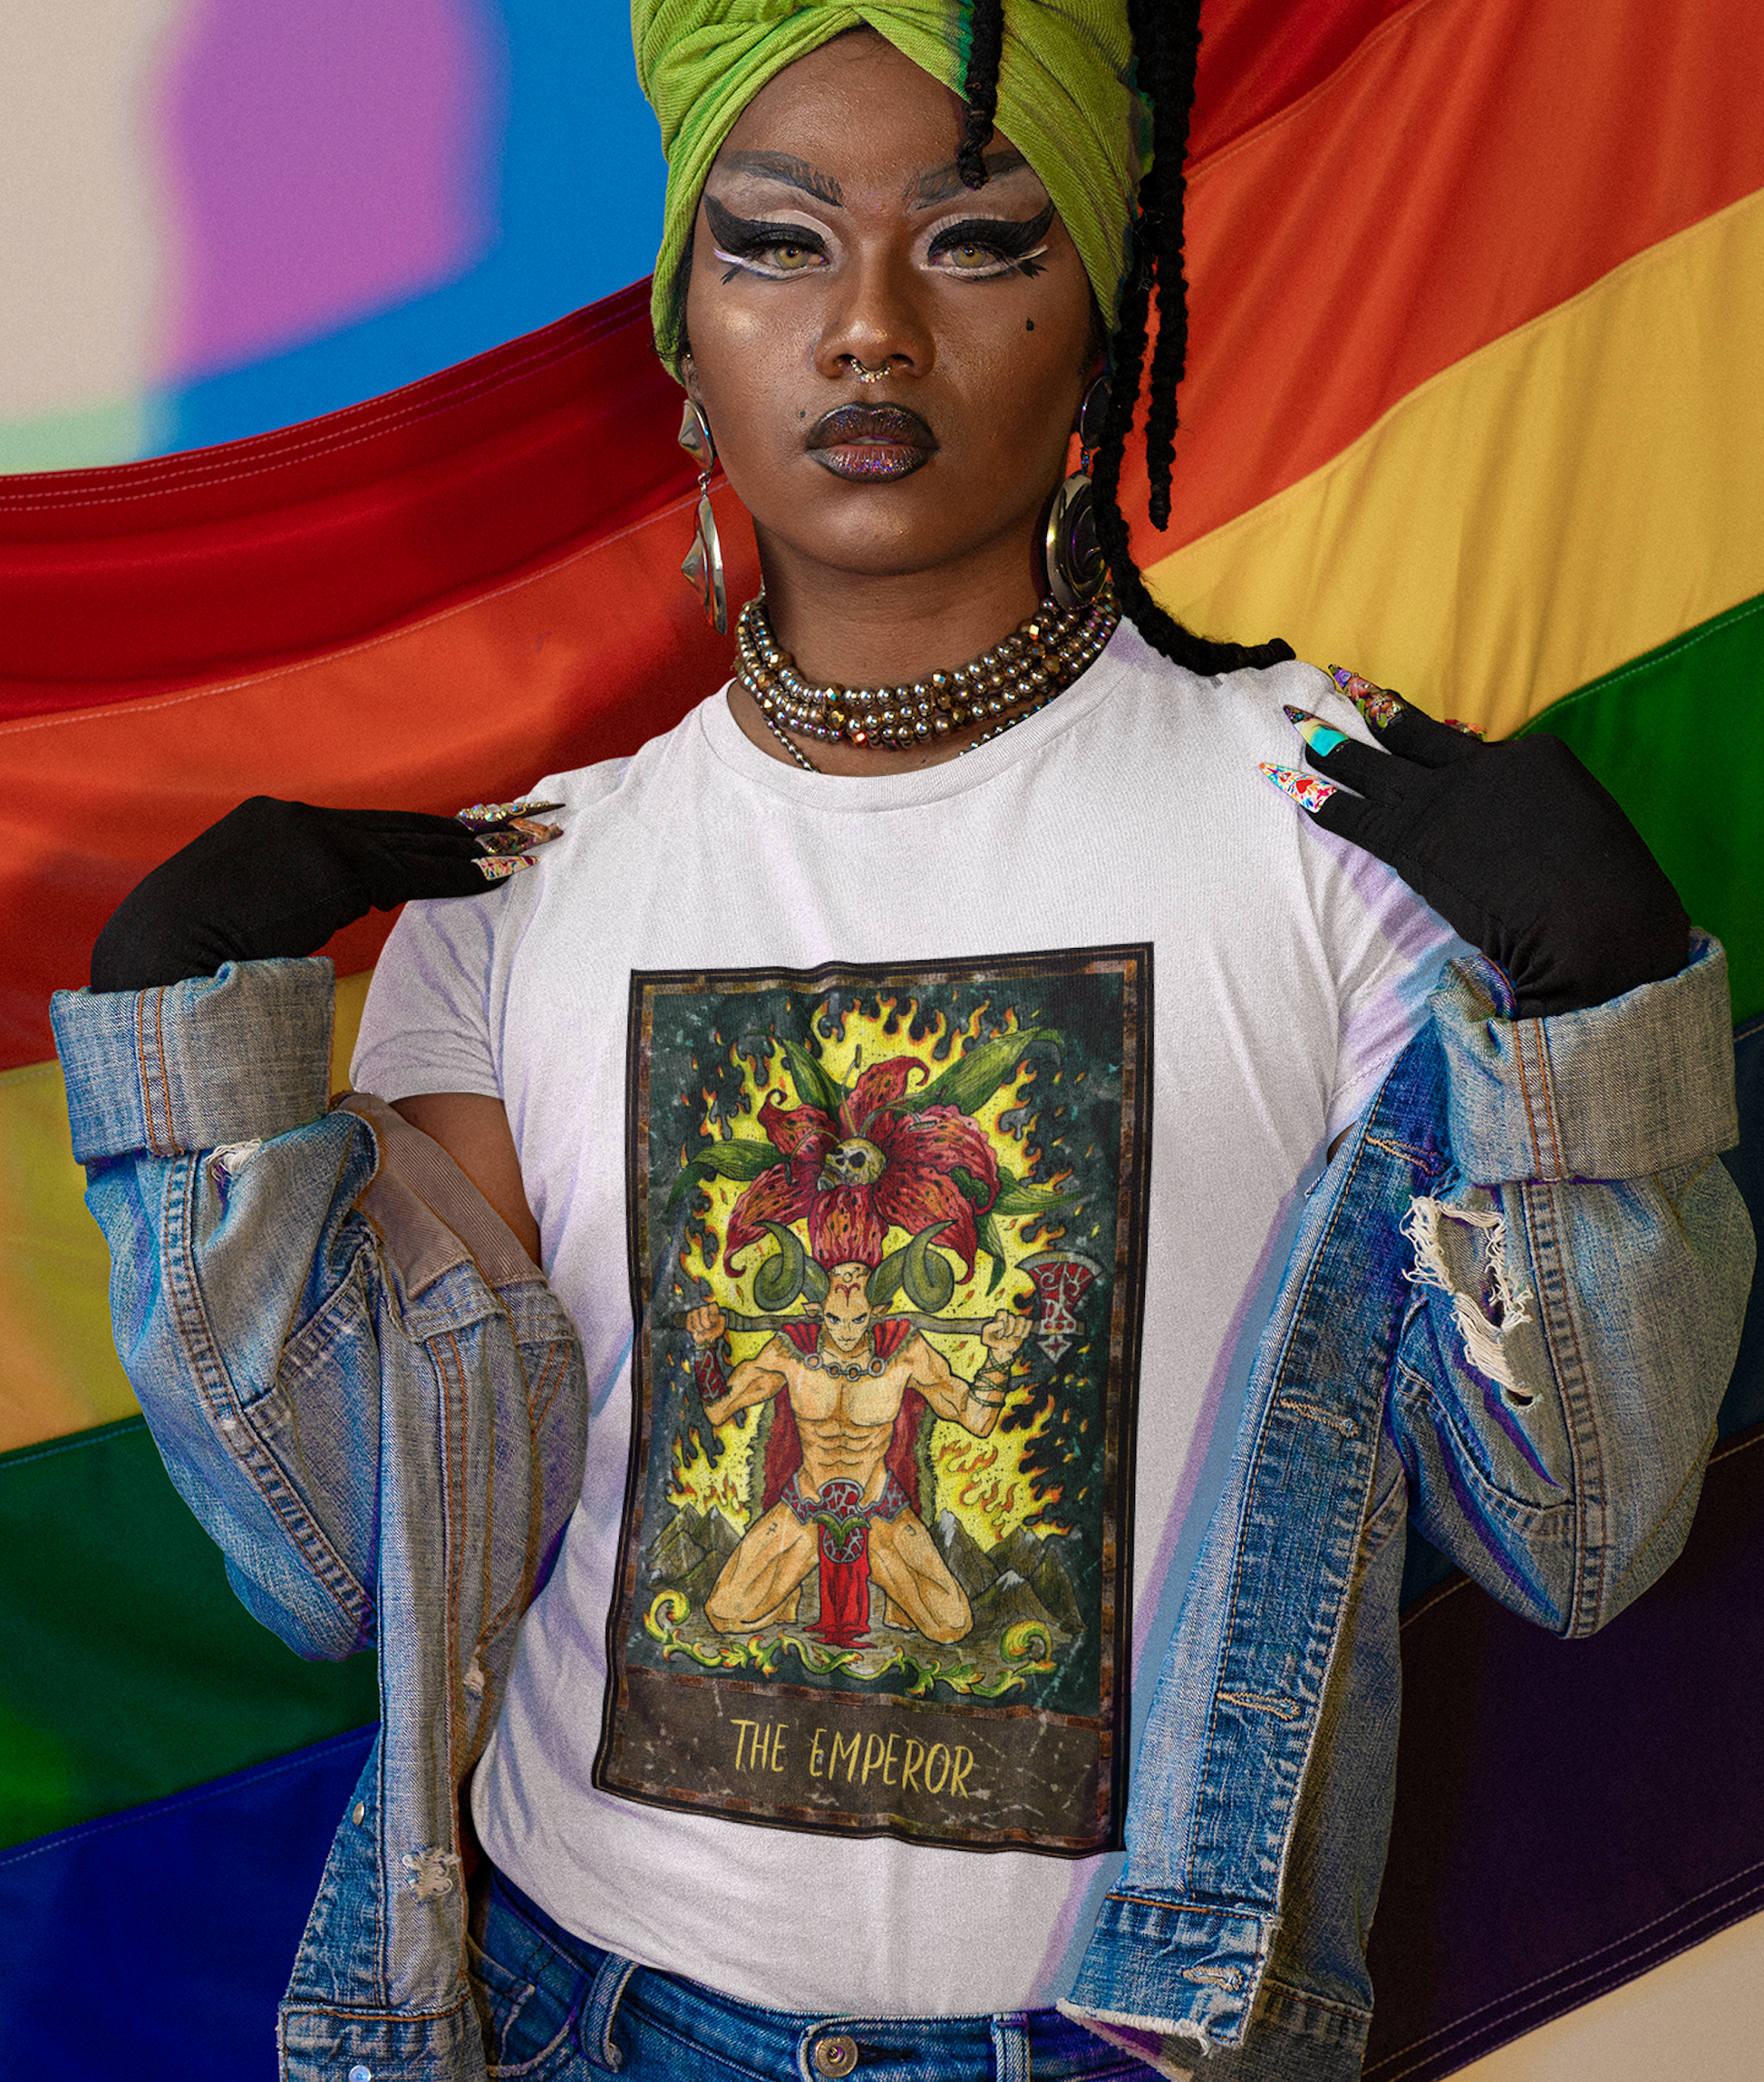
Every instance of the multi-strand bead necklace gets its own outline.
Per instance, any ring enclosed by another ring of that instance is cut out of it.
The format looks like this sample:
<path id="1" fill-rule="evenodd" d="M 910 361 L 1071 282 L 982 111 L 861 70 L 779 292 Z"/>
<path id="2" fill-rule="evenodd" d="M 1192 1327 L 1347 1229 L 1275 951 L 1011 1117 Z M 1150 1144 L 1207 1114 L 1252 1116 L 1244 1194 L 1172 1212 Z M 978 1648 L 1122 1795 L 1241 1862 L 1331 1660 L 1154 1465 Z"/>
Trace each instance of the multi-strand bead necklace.
<path id="1" fill-rule="evenodd" d="M 935 742 L 958 728 L 986 721 L 992 725 L 963 750 L 972 750 L 1036 712 L 1067 687 L 1100 654 L 1119 623 L 1119 607 L 1106 586 L 1088 605 L 1068 613 L 1048 599 L 1010 635 L 975 660 L 948 672 L 936 672 L 914 683 L 861 689 L 809 685 L 774 638 L 761 596 L 747 603 L 738 620 L 737 675 L 777 737 L 801 769 L 819 771 L 787 732 L 825 741 L 905 749 Z"/>

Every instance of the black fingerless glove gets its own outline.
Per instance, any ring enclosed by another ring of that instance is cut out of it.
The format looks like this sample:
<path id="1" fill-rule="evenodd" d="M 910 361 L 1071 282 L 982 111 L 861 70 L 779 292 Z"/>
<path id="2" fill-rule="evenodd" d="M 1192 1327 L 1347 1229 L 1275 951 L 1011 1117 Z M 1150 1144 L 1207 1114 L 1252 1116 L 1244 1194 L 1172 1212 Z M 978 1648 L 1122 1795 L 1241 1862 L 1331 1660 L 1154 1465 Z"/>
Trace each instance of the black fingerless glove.
<path id="1" fill-rule="evenodd" d="M 471 896 L 491 886 L 480 838 L 486 825 L 415 812 L 327 809 L 259 796 L 249 799 L 145 877 L 116 910 L 99 936 L 92 959 L 91 985 L 95 992 L 134 991 L 212 974 L 227 961 L 308 955 L 367 910 L 390 908 L 412 898 Z"/>
<path id="2" fill-rule="evenodd" d="M 1546 735 L 1491 744 L 1430 717 L 1401 697 L 1337 668 L 1332 675 L 1366 717 L 1383 749 L 1372 750 L 1300 710 L 1286 711 L 1306 741 L 1306 762 L 1343 788 L 1292 789 L 1323 827 L 1354 842 L 1390 866 L 1461 935 L 1499 965 L 1514 984 L 1520 1018 L 1583 1010 L 1680 971 L 1688 959 L 1690 922 L 1675 890 L 1616 801 L 1562 741 Z"/>

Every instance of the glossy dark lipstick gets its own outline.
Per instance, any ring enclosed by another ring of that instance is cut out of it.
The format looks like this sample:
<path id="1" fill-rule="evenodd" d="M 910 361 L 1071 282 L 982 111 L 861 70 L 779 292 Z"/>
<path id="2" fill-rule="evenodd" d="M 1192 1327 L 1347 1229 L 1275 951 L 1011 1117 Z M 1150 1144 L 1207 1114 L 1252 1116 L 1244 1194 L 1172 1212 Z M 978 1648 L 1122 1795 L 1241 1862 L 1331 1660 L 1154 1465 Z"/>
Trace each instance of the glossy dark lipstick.
<path id="1" fill-rule="evenodd" d="M 919 469 L 936 452 L 938 443 L 926 421 L 916 412 L 902 406 L 849 403 L 825 413 L 808 436 L 806 446 L 818 462 L 837 476 L 858 481 L 900 479 Z"/>

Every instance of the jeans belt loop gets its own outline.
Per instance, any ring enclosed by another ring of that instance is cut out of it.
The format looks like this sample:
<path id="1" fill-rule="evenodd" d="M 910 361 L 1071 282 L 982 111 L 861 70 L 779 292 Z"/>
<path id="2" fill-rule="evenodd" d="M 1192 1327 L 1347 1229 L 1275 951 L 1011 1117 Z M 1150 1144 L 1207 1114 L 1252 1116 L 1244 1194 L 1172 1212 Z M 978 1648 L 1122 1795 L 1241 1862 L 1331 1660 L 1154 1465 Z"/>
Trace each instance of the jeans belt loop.
<path id="1" fill-rule="evenodd" d="M 1032 2082 L 1031 2047 L 1025 2019 L 1022 2012 L 993 2016 L 991 2025 L 994 2060 L 994 2082 Z"/>
<path id="2" fill-rule="evenodd" d="M 631 1976 L 636 1969 L 636 1962 L 609 1952 L 605 1954 L 596 1969 L 579 2020 L 577 2035 L 578 2047 L 591 2067 L 598 2071 L 616 2073 L 622 2066 L 622 2056 L 612 2037 L 617 2008 Z"/>

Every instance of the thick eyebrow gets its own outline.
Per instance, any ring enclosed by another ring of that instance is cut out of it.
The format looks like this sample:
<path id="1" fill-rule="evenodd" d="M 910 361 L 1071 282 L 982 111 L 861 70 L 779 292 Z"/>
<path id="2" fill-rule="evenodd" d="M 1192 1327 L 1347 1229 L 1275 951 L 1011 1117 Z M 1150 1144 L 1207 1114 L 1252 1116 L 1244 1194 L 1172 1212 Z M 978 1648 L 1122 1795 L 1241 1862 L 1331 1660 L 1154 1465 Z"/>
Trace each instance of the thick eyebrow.
<path id="1" fill-rule="evenodd" d="M 957 163 L 954 160 L 908 184 L 902 199 L 910 207 L 927 208 L 960 194 L 980 192 L 967 189 L 961 178 Z M 1027 167 L 1028 163 L 1021 153 L 1009 148 L 985 153 L 983 163 L 990 180 Z"/>
<path id="2" fill-rule="evenodd" d="M 843 194 L 838 183 L 827 174 L 793 156 L 765 152 L 738 151 L 719 154 L 718 166 L 724 169 L 758 175 L 795 188 L 835 207 L 843 207 Z"/>

